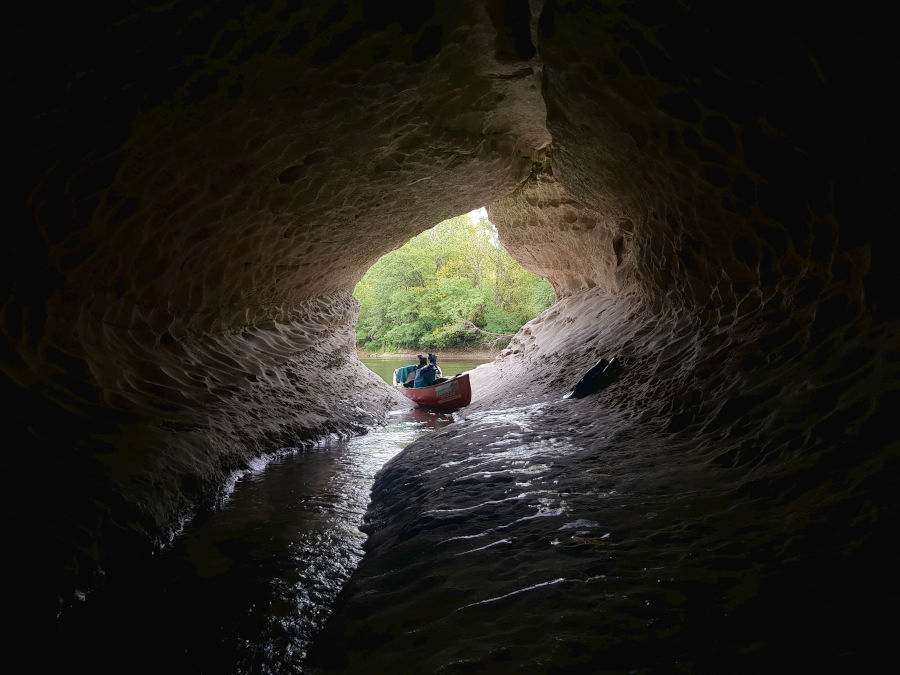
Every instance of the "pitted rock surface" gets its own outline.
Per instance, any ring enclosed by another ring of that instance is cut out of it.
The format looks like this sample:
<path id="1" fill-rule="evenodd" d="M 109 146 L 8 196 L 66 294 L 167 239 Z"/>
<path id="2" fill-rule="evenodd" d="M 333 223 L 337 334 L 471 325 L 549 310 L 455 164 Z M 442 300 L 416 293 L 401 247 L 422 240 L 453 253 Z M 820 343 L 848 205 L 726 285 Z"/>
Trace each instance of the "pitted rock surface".
<path id="1" fill-rule="evenodd" d="M 465 426 L 492 410 L 545 404 L 534 441 L 564 464 L 559 473 L 586 494 L 610 443 L 600 427 L 611 424 L 615 457 L 608 468 L 655 509 L 687 507 L 684 531 L 670 518 L 655 534 L 641 524 L 640 500 L 624 502 L 619 527 L 634 532 L 625 541 L 634 564 L 658 552 L 686 581 L 663 598 L 683 598 L 691 610 L 661 623 L 659 647 L 645 666 L 715 668 L 739 652 L 747 669 L 773 663 L 776 634 L 747 630 L 761 615 L 777 615 L 776 628 L 815 617 L 823 661 L 875 653 L 880 633 L 867 599 L 897 585 L 881 576 L 890 560 L 882 540 L 896 527 L 898 306 L 891 264 L 890 224 L 897 219 L 895 122 L 886 118 L 891 40 L 854 8 L 842 15 L 767 3 L 724 7 L 703 1 L 652 9 L 632 2 L 418 2 L 412 9 L 370 3 L 318 3 L 301 9 L 269 2 L 234 11 L 224 4 L 64 8 L 50 20 L 24 8 L 13 45 L 22 65 L 8 74 L 14 94 L 12 240 L 4 264 L 2 388 L 18 483 L 7 494 L 20 583 L 6 591 L 26 633 L 51 625 L 78 590 L 94 588 L 110 572 L 151 551 L 191 508 L 212 498 L 231 470 L 280 445 L 302 445 L 330 433 L 356 433 L 402 401 L 354 358 L 352 285 L 383 254 L 441 220 L 486 205 L 507 249 L 528 268 L 551 279 L 560 301 L 525 326 L 495 364 L 474 371 L 475 398 L 464 423 L 408 450 L 375 486 L 369 554 L 335 615 L 330 636 L 361 635 L 384 568 L 406 540 L 425 565 L 445 566 L 415 521 L 436 507 L 456 510 L 499 499 L 489 484 L 458 490 L 449 472 L 423 473 L 413 465 L 452 455 L 463 463 Z M 541 610 L 511 612 L 499 601 L 481 605 L 465 633 L 447 632 L 443 620 L 419 611 L 433 598 L 403 590 L 383 619 L 398 631 L 390 640 L 345 644 L 347 664 L 434 657 L 433 668 L 523 665 L 512 651 L 458 648 L 474 636 L 499 644 L 513 615 L 522 626 L 539 624 Z M 514 627 L 515 643 L 568 645 L 545 664 L 614 669 L 652 652 L 654 635 L 604 639 L 655 617 L 630 611 L 624 600 L 608 622 L 587 620 L 582 605 L 544 637 Z M 605 391 L 569 405 L 557 401 L 601 356 L 623 358 L 622 377 Z M 640 548 L 646 536 L 682 551 L 702 541 L 699 562 L 679 564 L 664 553 Z M 713 624 L 727 646 L 704 661 L 698 637 Z M 409 617 L 421 617 L 420 641 L 399 638 Z M 826 579 L 841 579 L 830 606 L 816 593 Z M 731 569 L 726 589 L 698 581 Z M 673 481 L 691 498 L 666 500 Z M 502 509 L 486 517 L 485 528 L 502 526 Z M 605 557 L 602 574 L 628 576 Z M 564 428 L 569 456 L 552 442 Z"/>
<path id="2" fill-rule="evenodd" d="M 35 141 L 21 152 L 27 199 L 11 266 L 18 277 L 4 306 L 6 387 L 14 400 L 35 391 L 11 416 L 27 419 L 21 443 L 45 448 L 55 463 L 85 465 L 105 496 L 71 510 L 81 491 L 62 470 L 48 522 L 60 540 L 81 540 L 58 588 L 42 599 L 44 610 L 69 599 L 74 584 L 89 587 L 120 539 L 159 537 L 196 499 L 208 496 L 232 469 L 274 444 L 297 445 L 331 433 L 357 432 L 403 401 L 354 359 L 352 332 L 358 305 L 348 292 L 380 256 L 426 228 L 510 191 L 527 175 L 534 150 L 549 143 L 539 92 L 540 63 L 508 49 L 481 3 L 445 3 L 412 11 L 356 5 L 300 9 L 271 5 L 236 14 L 183 3 L 156 10 L 72 16 L 63 34 L 48 34 L 49 53 L 31 53 L 34 71 L 20 86 L 33 95 L 24 137 Z M 112 500 L 130 516 L 115 518 L 102 505 Z M 64 54 L 73 66 L 61 74 L 53 57 Z M 92 48 L 72 49 L 70 30 Z M 45 570 L 49 579 L 58 573 L 56 559 Z"/>

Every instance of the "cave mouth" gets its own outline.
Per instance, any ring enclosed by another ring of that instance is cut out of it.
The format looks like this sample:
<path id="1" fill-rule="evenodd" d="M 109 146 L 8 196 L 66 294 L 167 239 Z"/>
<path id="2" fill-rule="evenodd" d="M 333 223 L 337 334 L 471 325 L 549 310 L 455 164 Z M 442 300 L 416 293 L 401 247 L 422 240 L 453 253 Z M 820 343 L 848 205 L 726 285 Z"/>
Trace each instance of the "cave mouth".
<path id="1" fill-rule="evenodd" d="M 466 352 L 497 354 L 523 326 L 556 302 L 550 282 L 523 268 L 503 247 L 484 207 L 445 221 L 414 237 L 401 247 L 387 253 L 368 269 L 354 289 L 353 295 L 360 303 L 360 313 L 355 328 L 357 349 L 360 353 L 437 352 L 449 351 L 463 356 Z"/>

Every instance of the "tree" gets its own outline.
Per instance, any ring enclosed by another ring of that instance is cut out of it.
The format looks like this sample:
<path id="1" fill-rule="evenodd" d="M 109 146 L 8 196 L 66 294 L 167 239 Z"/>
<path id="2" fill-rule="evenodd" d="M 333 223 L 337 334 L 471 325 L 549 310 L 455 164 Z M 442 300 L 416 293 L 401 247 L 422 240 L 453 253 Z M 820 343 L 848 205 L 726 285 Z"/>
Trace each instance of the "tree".
<path id="1" fill-rule="evenodd" d="M 445 221 L 415 237 L 402 247 L 385 255 L 371 267 L 353 292 L 362 305 L 356 331 L 357 344 L 366 350 L 477 348 L 494 340 L 487 334 L 514 333 L 525 323 L 556 301 L 551 285 L 544 279 L 528 272 L 509 256 L 497 239 L 496 228 L 486 219 L 475 220 L 467 214 Z"/>

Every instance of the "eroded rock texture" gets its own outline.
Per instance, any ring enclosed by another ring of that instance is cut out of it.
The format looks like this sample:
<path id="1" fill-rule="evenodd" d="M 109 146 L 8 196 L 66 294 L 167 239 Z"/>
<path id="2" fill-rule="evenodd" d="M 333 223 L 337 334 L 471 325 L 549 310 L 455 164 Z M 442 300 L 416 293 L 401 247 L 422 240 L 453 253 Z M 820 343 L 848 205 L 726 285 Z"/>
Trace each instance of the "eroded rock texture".
<path id="1" fill-rule="evenodd" d="M 40 530 L 61 543 L 34 555 L 45 564 L 34 591 L 45 591 L 64 568 L 58 589 L 18 599 L 55 615 L 56 596 L 68 601 L 74 586 L 86 587 L 128 539 L 133 547 L 167 529 L 193 501 L 207 495 L 236 467 L 261 450 L 361 428 L 398 400 L 354 359 L 352 337 L 357 305 L 348 292 L 377 257 L 424 229 L 512 190 L 529 170 L 534 149 L 548 143 L 527 14 L 516 35 L 497 37 L 491 12 L 476 2 L 386 8 L 367 3 L 320 5 L 300 10 L 265 3 L 239 13 L 217 6 L 180 3 L 153 9 L 137 6 L 57 17 L 50 27 L 35 15 L 23 21 L 35 40 L 22 45 L 26 64 L 16 79 L 26 110 L 18 156 L 26 191 L 7 268 L 13 272 L 4 306 L 4 382 L 30 479 L 50 487 L 39 501 L 50 511 Z"/>
<path id="2" fill-rule="evenodd" d="M 547 425 L 565 427 L 574 448 L 571 469 L 585 482 L 589 462 L 612 447 L 595 426 L 612 419 L 618 452 L 654 459 L 617 465 L 636 474 L 667 462 L 697 497 L 682 532 L 674 519 L 659 531 L 658 546 L 725 548 L 741 588 L 688 584 L 678 590 L 693 612 L 647 666 L 704 660 L 694 639 L 712 624 L 735 635 L 767 613 L 781 616 L 779 627 L 821 616 L 803 640 L 808 648 L 816 635 L 850 658 L 875 650 L 880 633 L 875 622 L 858 622 L 843 653 L 835 646 L 850 616 L 865 616 L 887 562 L 881 543 L 895 522 L 896 441 L 889 422 L 897 403 L 897 317 L 886 232 L 897 218 L 888 196 L 896 176 L 896 145 L 881 99 L 888 73 L 887 39 L 854 17 L 755 4 L 682 3 L 666 8 L 614 2 L 422 2 L 410 9 L 365 3 L 324 3 L 302 9 L 264 2 L 242 10 L 192 3 L 93 11 L 21 18 L 20 67 L 9 75 L 22 112 L 14 142 L 17 193 L 2 315 L 8 441 L 15 450 L 18 488 L 10 493 L 22 582 L 12 592 L 13 606 L 40 623 L 105 570 L 128 564 L 253 454 L 361 427 L 398 402 L 352 355 L 353 284 L 380 255 L 443 219 L 486 204 L 505 244 L 523 264 L 551 279 L 562 302 L 523 329 L 492 371 L 480 374 L 472 414 L 497 406 L 556 400 L 601 356 L 621 355 L 625 375 L 603 394 L 552 412 Z M 394 533 L 431 507 L 420 492 L 391 494 L 391 473 L 426 455 L 414 448 L 387 470 L 376 497 L 371 554 L 356 584 L 379 593 L 376 569 L 390 561 Z M 653 635 L 625 644 L 583 638 L 573 618 L 571 645 L 559 662 L 603 668 L 604 646 L 614 648 L 614 669 L 653 651 Z M 766 652 L 774 636 L 750 631 L 758 640 L 729 640 L 716 657 Z M 502 642 L 504 606 L 496 604 L 474 633 Z M 650 536 L 632 502 L 621 521 L 636 542 Z M 436 652 L 427 639 L 420 645 L 439 668 L 456 658 L 452 645 Z M 353 629 L 353 586 L 347 615 L 336 616 L 334 635 Z M 363 666 L 382 641 L 364 642 L 350 662 Z M 821 587 L 838 577 L 840 587 L 829 607 Z M 427 595 L 400 605 L 412 617 Z M 511 642 L 537 640 L 526 630 Z M 601 621 L 590 632 L 617 630 Z M 693 636 L 679 648 L 679 629 Z"/>

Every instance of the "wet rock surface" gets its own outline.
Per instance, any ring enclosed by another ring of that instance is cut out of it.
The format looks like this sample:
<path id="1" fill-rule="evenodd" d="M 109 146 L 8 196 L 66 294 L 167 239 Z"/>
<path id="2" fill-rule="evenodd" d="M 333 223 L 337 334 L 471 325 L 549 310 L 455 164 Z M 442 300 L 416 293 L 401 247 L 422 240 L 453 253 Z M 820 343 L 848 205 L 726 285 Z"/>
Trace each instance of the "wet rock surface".
<path id="1" fill-rule="evenodd" d="M 894 593 L 887 542 L 896 526 L 898 319 L 889 225 L 896 220 L 896 135 L 887 117 L 892 41 L 864 11 L 807 12 L 800 5 L 687 2 L 663 10 L 627 2 L 432 2 L 408 10 L 361 3 L 320 3 L 300 9 L 264 2 L 240 11 L 199 3 L 64 10 L 50 22 L 29 8 L 19 13 L 9 88 L 17 94 L 11 243 L 4 247 L 2 325 L 4 425 L 18 465 L 15 483 L 5 494 L 18 581 L 5 590 L 23 636 L 41 631 L 107 572 L 148 554 L 195 504 L 211 499 L 231 471 L 273 447 L 361 429 L 398 401 L 355 357 L 351 335 L 357 309 L 349 290 L 376 258 L 439 220 L 485 205 L 512 255 L 553 282 L 560 302 L 522 330 L 494 365 L 475 370 L 469 419 L 406 451 L 385 469 L 373 495 L 369 555 L 342 600 L 328 635 L 354 635 L 322 668 L 419 656 L 431 669 L 551 667 L 751 669 L 805 653 L 850 664 L 884 648 L 871 599 Z M 621 377 L 595 395 L 560 401 L 599 358 L 621 358 Z M 512 493 L 516 462 L 542 469 L 533 494 Z M 518 538 L 470 553 L 438 542 L 485 532 L 477 546 Z M 481 455 L 491 479 L 459 480 Z M 480 429 L 483 441 L 469 447 L 465 429 Z M 491 411 L 519 409 L 508 422 Z M 517 459 L 505 441 L 525 446 Z"/>
<path id="2" fill-rule="evenodd" d="M 490 672 L 758 671 L 813 667 L 848 668 L 876 661 L 888 634 L 871 603 L 881 588 L 893 587 L 885 547 L 896 514 L 889 501 L 872 498 L 890 489 L 896 450 L 887 414 L 891 379 L 890 336 L 879 348 L 864 340 L 764 359 L 749 371 L 737 365 L 759 355 L 760 346 L 739 329 L 722 334 L 686 318 L 630 315 L 595 289 L 570 296 L 527 325 L 499 359 L 472 372 L 473 391 L 480 394 L 457 423 L 411 446 L 387 465 L 377 479 L 367 520 L 366 557 L 344 593 L 313 662 L 323 672 L 362 672 L 371 666 L 438 672 L 472 669 Z M 616 353 L 626 366 L 618 379 L 600 392 L 582 399 L 563 398 L 597 354 Z M 853 353 L 883 349 L 880 365 L 853 364 Z M 784 381 L 800 371 L 809 383 L 785 392 Z M 722 346 L 712 354 L 701 348 L 704 334 Z M 818 418 L 827 401 L 832 409 Z"/>

